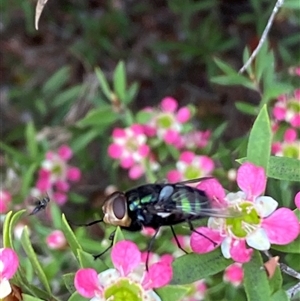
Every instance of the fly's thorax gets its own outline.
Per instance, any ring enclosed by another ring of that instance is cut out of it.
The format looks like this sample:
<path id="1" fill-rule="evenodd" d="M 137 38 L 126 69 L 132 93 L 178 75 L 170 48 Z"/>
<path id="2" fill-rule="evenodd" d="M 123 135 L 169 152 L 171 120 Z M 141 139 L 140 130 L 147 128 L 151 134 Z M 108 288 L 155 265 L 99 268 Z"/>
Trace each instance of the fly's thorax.
<path id="1" fill-rule="evenodd" d="M 128 227 L 130 226 L 132 221 L 128 214 L 127 199 L 123 192 L 114 192 L 105 202 L 102 208 L 104 216 L 103 219 L 104 222 L 115 226 Z"/>

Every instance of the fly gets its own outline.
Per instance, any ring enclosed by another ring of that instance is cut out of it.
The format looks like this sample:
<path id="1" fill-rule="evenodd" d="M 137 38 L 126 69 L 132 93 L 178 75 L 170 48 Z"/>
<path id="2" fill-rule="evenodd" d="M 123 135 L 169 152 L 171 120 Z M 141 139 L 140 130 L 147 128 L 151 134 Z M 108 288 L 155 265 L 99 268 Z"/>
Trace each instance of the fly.
<path id="1" fill-rule="evenodd" d="M 34 215 L 40 211 L 45 209 L 50 201 L 50 197 L 48 195 L 41 199 L 38 199 L 35 203 L 35 207 L 31 213 L 28 215 Z"/>
<path id="2" fill-rule="evenodd" d="M 173 226 L 180 223 L 187 222 L 191 231 L 195 232 L 203 236 L 215 245 L 217 244 L 208 237 L 194 229 L 192 222 L 208 216 L 221 217 L 233 217 L 225 209 L 211 208 L 211 202 L 203 191 L 188 185 L 189 184 L 199 182 L 210 178 L 200 178 L 189 180 L 172 184 L 170 183 L 158 183 L 142 185 L 124 192 L 116 191 L 107 197 L 102 208 L 104 214 L 103 219 L 94 221 L 90 223 L 76 226 L 89 226 L 101 222 L 120 227 L 129 231 L 140 231 L 144 227 L 150 227 L 156 230 L 148 245 L 148 250 L 146 262 L 146 269 L 148 263 L 149 255 L 160 227 L 165 226 L 169 226 L 175 239 L 177 246 L 186 253 L 186 252 L 181 246 L 177 237 Z M 111 245 L 101 253 L 94 256 L 95 259 L 100 257 L 112 247 L 115 231 L 110 235 Z"/>

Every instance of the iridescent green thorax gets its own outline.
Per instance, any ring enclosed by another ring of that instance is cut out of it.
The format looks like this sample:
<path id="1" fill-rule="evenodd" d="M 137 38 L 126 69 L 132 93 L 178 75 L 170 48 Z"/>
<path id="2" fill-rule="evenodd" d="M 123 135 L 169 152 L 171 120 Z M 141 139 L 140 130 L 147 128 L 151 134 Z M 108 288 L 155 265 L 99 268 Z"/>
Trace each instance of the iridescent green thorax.
<path id="1" fill-rule="evenodd" d="M 247 237 L 250 233 L 254 232 L 260 225 L 261 221 L 261 219 L 256 210 L 253 203 L 248 201 L 245 201 L 240 204 L 239 203 L 238 208 L 240 215 L 237 217 L 231 218 L 227 218 L 225 222 L 226 230 L 228 232 L 237 238 L 243 238 Z"/>

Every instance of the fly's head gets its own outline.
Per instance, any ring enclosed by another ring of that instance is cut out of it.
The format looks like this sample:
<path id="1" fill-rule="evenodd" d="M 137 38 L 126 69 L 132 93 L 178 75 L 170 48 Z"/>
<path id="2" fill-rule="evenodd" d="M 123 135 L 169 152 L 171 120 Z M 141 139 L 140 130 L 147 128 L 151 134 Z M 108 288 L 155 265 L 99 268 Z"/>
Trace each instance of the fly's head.
<path id="1" fill-rule="evenodd" d="M 120 192 L 117 191 L 108 197 L 104 204 L 102 208 L 104 216 L 103 219 L 104 222 L 115 226 L 129 227 L 131 223 L 131 219 L 128 215 L 128 212 L 127 199 L 124 193 Z"/>

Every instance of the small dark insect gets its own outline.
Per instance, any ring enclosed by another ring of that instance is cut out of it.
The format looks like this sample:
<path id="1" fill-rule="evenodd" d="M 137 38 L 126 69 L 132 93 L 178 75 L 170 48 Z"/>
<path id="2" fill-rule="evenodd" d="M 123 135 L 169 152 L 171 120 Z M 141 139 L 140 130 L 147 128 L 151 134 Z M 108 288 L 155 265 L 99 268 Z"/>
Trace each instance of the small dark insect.
<path id="1" fill-rule="evenodd" d="M 157 234 L 161 226 L 169 226 L 177 244 L 180 249 L 186 252 L 181 246 L 175 232 L 173 226 L 180 223 L 187 222 L 191 231 L 195 232 L 204 237 L 214 244 L 217 244 L 208 237 L 194 229 L 192 222 L 208 216 L 221 217 L 233 217 L 225 209 L 219 208 L 211 208 L 211 202 L 203 191 L 186 184 L 197 183 L 209 178 L 201 178 L 180 182 L 174 184 L 168 183 L 159 183 L 142 185 L 129 190 L 124 193 L 118 191 L 113 193 L 106 199 L 102 208 L 104 216 L 102 220 L 97 220 L 87 224 L 76 225 L 79 226 L 89 226 L 101 222 L 112 225 L 117 226 L 130 231 L 140 231 L 144 227 L 150 227 L 156 230 L 148 245 L 148 251 L 146 263 L 147 268 L 149 254 L 151 250 Z M 113 244 L 114 232 L 110 234 L 111 245 L 105 250 L 101 254 L 95 255 L 95 259 L 99 257 L 109 250 Z"/>
<path id="2" fill-rule="evenodd" d="M 46 196 L 42 199 L 40 200 L 39 198 L 35 203 L 35 207 L 31 213 L 28 215 L 34 215 L 40 211 L 45 209 L 50 201 L 50 199 L 48 195 Z"/>

